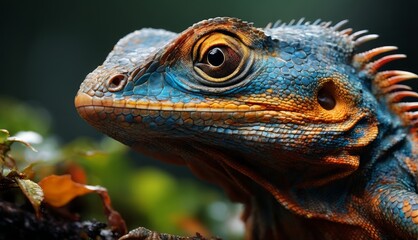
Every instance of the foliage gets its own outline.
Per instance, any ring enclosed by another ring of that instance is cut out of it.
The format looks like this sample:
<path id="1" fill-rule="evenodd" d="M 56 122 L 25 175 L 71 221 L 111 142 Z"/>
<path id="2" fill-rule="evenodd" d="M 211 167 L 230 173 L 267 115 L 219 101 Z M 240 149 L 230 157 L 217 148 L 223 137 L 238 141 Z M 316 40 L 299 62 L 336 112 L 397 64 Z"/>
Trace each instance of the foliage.
<path id="1" fill-rule="evenodd" d="M 31 136 L 32 138 L 23 139 L 10 136 L 9 131 L 0 128 L 0 185 L 5 192 L 17 185 L 32 205 L 38 218 L 41 218 L 41 204 L 45 203 L 57 208 L 64 206 L 76 197 L 84 195 L 89 193 L 94 192 L 100 195 L 103 203 L 109 226 L 116 232 L 122 235 L 127 233 L 126 225 L 120 214 L 113 209 L 106 189 L 99 186 L 90 186 L 74 182 L 69 175 L 58 176 L 54 175 L 47 176 L 41 180 L 38 184 L 30 179 L 34 174 L 31 164 L 22 171 L 19 171 L 13 158 L 9 153 L 12 145 L 17 142 L 23 144 L 31 150 L 37 152 L 28 142 L 38 134 L 26 132 L 23 136 Z"/>
<path id="2" fill-rule="evenodd" d="M 25 145 L 33 151 L 36 151 L 29 143 L 17 137 L 11 137 L 8 131 L 4 129 L 0 129 L 0 186 L 5 189 L 13 187 L 17 185 L 28 199 L 32 205 L 35 211 L 37 216 L 40 216 L 40 205 L 44 198 L 43 192 L 39 185 L 34 182 L 28 178 L 32 175 L 31 167 L 30 165 L 25 169 L 23 171 L 19 172 L 15 164 L 15 160 L 14 160 L 9 153 L 12 144 L 17 142 L 21 143 Z"/>

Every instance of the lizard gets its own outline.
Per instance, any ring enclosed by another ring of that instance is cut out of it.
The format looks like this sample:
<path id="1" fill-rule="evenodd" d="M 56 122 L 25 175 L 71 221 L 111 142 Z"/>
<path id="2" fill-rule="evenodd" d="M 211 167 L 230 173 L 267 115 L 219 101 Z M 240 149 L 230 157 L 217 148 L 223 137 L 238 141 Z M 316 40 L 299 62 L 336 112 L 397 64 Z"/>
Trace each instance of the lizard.
<path id="1" fill-rule="evenodd" d="M 245 208 L 242 218 L 246 226 L 245 239 L 418 239 L 418 203 L 417 186 L 418 166 L 417 149 L 418 103 L 410 100 L 418 96 L 404 81 L 418 77 L 409 71 L 382 70 L 390 62 L 407 56 L 393 53 L 398 47 L 390 46 L 377 47 L 364 51 L 359 50 L 365 43 L 377 38 L 376 34 L 345 28 L 346 20 L 334 24 L 324 21 L 308 22 L 304 20 L 271 24 L 263 28 L 254 27 L 252 23 L 229 17 L 217 17 L 196 23 L 179 34 L 164 30 L 147 28 L 136 31 L 119 40 L 103 64 L 86 76 L 75 98 L 76 108 L 81 117 L 98 130 L 142 153 L 166 162 L 188 166 L 195 175 L 222 187 L 231 200 L 244 204 Z M 146 232 L 144 239 L 157 239 L 158 233 Z M 177 239 L 190 239 L 167 235 Z"/>

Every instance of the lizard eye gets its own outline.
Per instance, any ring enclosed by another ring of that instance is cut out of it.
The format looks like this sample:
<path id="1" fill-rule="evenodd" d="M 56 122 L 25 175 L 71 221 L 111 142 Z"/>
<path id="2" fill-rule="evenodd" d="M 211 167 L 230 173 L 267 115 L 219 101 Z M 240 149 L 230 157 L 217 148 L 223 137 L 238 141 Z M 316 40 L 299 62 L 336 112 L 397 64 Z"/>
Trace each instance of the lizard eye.
<path id="1" fill-rule="evenodd" d="M 248 70 L 247 66 L 250 61 L 249 59 L 251 54 L 247 46 L 244 45 L 240 40 L 228 35 L 220 33 L 214 33 L 198 41 L 193 50 L 193 59 L 194 69 L 202 79 L 202 83 L 206 85 L 225 85 L 230 84 L 240 79 L 240 77 L 245 70 Z"/>
<path id="2" fill-rule="evenodd" d="M 241 61 L 242 56 L 227 46 L 214 46 L 207 51 L 204 55 L 202 61 L 195 63 L 195 67 L 196 67 L 213 79 L 213 81 L 225 81 L 225 77 L 227 77 L 235 71 L 239 65 Z"/>

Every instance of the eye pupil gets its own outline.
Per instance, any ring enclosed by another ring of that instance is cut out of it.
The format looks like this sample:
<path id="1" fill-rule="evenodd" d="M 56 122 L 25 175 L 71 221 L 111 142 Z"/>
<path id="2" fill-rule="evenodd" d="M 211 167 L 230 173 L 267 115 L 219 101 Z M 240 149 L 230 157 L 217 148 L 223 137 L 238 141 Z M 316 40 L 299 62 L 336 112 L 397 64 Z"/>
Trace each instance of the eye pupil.
<path id="1" fill-rule="evenodd" d="M 336 101 L 334 97 L 330 91 L 326 88 L 323 88 L 319 90 L 317 98 L 318 103 L 322 106 L 321 107 L 327 110 L 333 110 L 336 105 Z"/>
<path id="2" fill-rule="evenodd" d="M 224 54 L 220 48 L 216 47 L 215 47 L 208 52 L 207 57 L 207 62 L 213 66 L 217 67 L 218 66 L 222 65 L 225 59 L 225 58 Z"/>

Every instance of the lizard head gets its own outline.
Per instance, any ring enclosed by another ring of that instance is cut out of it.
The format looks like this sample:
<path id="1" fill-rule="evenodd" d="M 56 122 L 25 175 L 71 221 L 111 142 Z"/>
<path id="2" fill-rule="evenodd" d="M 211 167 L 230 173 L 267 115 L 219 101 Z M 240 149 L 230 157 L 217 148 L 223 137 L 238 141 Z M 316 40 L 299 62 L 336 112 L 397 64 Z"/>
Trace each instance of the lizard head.
<path id="1" fill-rule="evenodd" d="M 391 55 L 372 61 L 377 55 L 396 48 L 384 47 L 361 53 L 356 53 L 357 47 L 363 42 L 373 39 L 377 35 L 363 35 L 364 31 L 352 33 L 351 29 L 339 30 L 345 21 L 333 26 L 323 22 L 286 24 L 269 26 L 264 29 L 255 28 L 251 24 L 232 18 L 215 18 L 199 22 L 178 35 L 162 30 L 144 29 L 133 33 L 120 40 L 103 64 L 87 76 L 80 88 L 75 101 L 78 112 L 90 124 L 112 137 L 140 151 L 152 154 L 164 160 L 190 164 L 195 169 L 212 161 L 220 161 L 236 170 L 253 169 L 255 174 L 248 170 L 246 175 L 260 176 L 262 171 L 270 173 L 286 173 L 298 170 L 297 181 L 319 185 L 347 176 L 359 168 L 362 152 L 384 133 L 380 129 L 395 128 L 406 120 L 399 114 L 386 115 L 389 109 L 402 113 L 417 107 L 417 104 L 397 104 L 403 97 L 416 95 L 405 86 L 396 83 L 417 76 L 410 73 L 395 71 L 377 72 L 385 62 L 404 57 L 401 55 Z M 200 169 L 201 175 L 207 175 L 207 169 Z M 410 113 L 407 119 L 413 123 L 414 117 Z M 306 180 L 300 180 L 302 174 Z M 196 164 L 197 159 L 204 159 Z"/>

